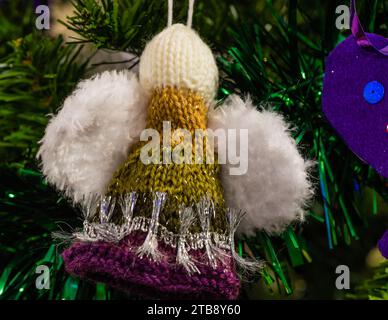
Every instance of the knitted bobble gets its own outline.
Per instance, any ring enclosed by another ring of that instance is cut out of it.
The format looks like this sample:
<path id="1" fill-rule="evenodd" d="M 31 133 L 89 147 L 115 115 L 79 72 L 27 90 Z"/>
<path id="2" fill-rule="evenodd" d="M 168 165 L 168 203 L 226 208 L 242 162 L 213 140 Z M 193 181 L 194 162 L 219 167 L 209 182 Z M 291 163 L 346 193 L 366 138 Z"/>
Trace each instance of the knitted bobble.
<path id="1" fill-rule="evenodd" d="M 149 94 L 155 89 L 167 86 L 190 89 L 200 94 L 205 100 L 207 104 L 211 103 L 215 96 L 218 84 L 218 71 L 214 57 L 209 47 L 204 43 L 196 32 L 190 28 L 182 24 L 175 24 L 165 29 L 148 43 L 141 57 L 139 73 L 140 82 L 143 87 Z"/>

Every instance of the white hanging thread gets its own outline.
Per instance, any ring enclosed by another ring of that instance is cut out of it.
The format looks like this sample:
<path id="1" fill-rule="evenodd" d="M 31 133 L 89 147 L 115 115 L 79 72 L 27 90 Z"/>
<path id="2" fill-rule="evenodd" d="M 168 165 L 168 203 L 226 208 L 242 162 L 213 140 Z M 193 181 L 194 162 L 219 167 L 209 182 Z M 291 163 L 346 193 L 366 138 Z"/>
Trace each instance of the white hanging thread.
<path id="1" fill-rule="evenodd" d="M 195 0 L 189 0 L 189 5 L 187 21 L 187 27 L 191 28 L 192 26 L 192 20 L 193 16 L 194 4 Z"/>
<path id="2" fill-rule="evenodd" d="M 168 22 L 167 26 L 170 27 L 172 25 L 173 11 L 173 0 L 168 0 Z"/>

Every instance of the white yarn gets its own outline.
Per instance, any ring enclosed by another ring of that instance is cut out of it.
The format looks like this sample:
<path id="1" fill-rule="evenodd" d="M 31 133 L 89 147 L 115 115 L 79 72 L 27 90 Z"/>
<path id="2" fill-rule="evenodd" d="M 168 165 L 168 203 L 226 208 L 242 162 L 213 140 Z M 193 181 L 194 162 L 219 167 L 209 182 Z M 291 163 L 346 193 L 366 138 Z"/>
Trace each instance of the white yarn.
<path id="1" fill-rule="evenodd" d="M 87 80 L 80 82 L 74 92 L 67 98 L 58 114 L 51 119 L 43 137 L 38 155 L 42 161 L 42 170 L 49 183 L 53 184 L 76 202 L 80 201 L 83 196 L 91 193 L 104 194 L 115 170 L 126 158 L 129 147 L 139 140 L 140 133 L 145 127 L 147 99 L 135 75 L 128 71 L 107 71 Z"/>
<path id="2" fill-rule="evenodd" d="M 222 172 L 222 180 L 225 193 L 225 199 L 228 206 L 234 208 L 240 208 L 248 212 L 237 230 L 237 234 L 253 235 L 259 228 L 271 233 L 279 233 L 290 223 L 294 220 L 303 218 L 303 209 L 312 193 L 307 171 L 310 163 L 303 160 L 297 149 L 295 142 L 290 135 L 288 127 L 280 115 L 266 110 L 257 111 L 248 98 L 245 102 L 233 94 L 221 107 L 209 113 L 209 127 L 214 130 L 218 128 L 229 129 L 248 129 L 248 172 L 244 175 L 229 175 L 229 164 L 223 165 Z M 226 146 L 218 146 L 219 150 L 223 151 Z"/>
<path id="3" fill-rule="evenodd" d="M 166 86 L 172 86 L 191 89 L 202 95 L 209 105 L 213 100 L 217 91 L 218 81 L 218 71 L 214 57 L 209 47 L 204 43 L 196 32 L 190 28 L 182 24 L 175 24 L 164 30 L 153 38 L 146 46 L 140 59 L 139 74 L 140 82 L 145 90 L 150 94 L 154 89 Z"/>
<path id="4" fill-rule="evenodd" d="M 167 25 L 169 28 L 172 24 L 173 12 L 173 0 L 168 0 L 168 21 Z"/>
<path id="5" fill-rule="evenodd" d="M 191 28 L 192 26 L 192 22 L 194 7 L 194 2 L 196 1 L 192 0 L 189 0 L 189 6 L 187 20 L 187 27 Z"/>

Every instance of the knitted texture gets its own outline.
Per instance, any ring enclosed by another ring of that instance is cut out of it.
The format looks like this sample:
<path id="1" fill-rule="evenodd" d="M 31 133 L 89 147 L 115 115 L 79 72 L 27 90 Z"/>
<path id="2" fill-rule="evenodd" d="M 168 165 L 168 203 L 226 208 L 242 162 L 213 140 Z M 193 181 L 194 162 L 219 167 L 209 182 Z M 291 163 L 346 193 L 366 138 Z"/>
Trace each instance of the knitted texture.
<path id="1" fill-rule="evenodd" d="M 223 193 L 221 182 L 219 178 L 221 168 L 218 163 L 206 164 L 205 158 L 202 164 L 194 164 L 196 147 L 192 149 L 192 164 L 178 164 L 174 163 L 164 164 L 144 164 L 140 158 L 140 153 L 146 142 L 139 142 L 130 152 L 128 158 L 116 172 L 108 189 L 109 195 L 118 195 L 133 192 L 147 194 L 157 191 L 166 192 L 169 196 L 163 212 L 160 218 L 160 222 L 173 232 L 179 232 L 179 217 L 178 212 L 179 206 L 183 204 L 189 206 L 194 204 L 206 197 L 213 201 L 216 207 L 216 216 L 212 218 L 211 231 L 225 232 L 226 224 Z M 180 128 L 188 130 L 194 138 L 194 129 L 206 129 L 206 106 L 202 97 L 190 90 L 167 87 L 155 90 L 150 99 L 147 120 L 147 127 L 158 130 L 160 134 L 161 154 L 163 137 L 162 126 L 163 121 L 170 121 L 172 130 Z M 151 211 L 147 206 L 144 215 L 148 217 Z M 200 231 L 199 226 L 195 227 L 191 231 Z M 206 151 L 202 152 L 206 155 Z"/>
<path id="2" fill-rule="evenodd" d="M 138 294 L 148 298 L 205 299 L 235 299 L 238 295 L 240 283 L 233 269 L 231 260 L 227 257 L 223 264 L 214 269 L 205 263 L 199 265 L 200 274 L 189 275 L 182 267 L 175 265 L 175 251 L 168 247 L 158 244 L 164 256 L 163 261 L 157 263 L 146 258 L 141 259 L 135 253 L 130 250 L 130 246 L 139 246 L 144 240 L 144 234 L 132 234 L 117 245 L 103 242 L 87 243 L 75 243 L 63 252 L 63 256 L 67 272 L 94 282 L 104 282 L 111 286 L 120 290 Z M 204 259 L 202 250 L 197 250 L 195 257 L 200 261 Z"/>
<path id="3" fill-rule="evenodd" d="M 150 93 L 156 88 L 161 88 L 165 86 L 172 86 L 191 89 L 201 94 L 205 99 L 207 103 L 211 102 L 216 94 L 218 83 L 218 72 L 215 60 L 209 47 L 204 43 L 196 32 L 187 26 L 180 24 L 174 24 L 164 30 L 153 38 L 146 46 L 140 60 L 139 78 L 141 84 L 146 91 Z"/>
<path id="4" fill-rule="evenodd" d="M 172 87 L 165 87 L 162 89 L 155 89 L 153 95 L 151 96 L 147 114 L 146 127 L 155 129 L 162 133 L 162 127 L 163 121 L 170 121 L 172 130 L 177 129 L 186 129 L 193 133 L 195 129 L 199 129 L 206 130 L 207 126 L 207 108 L 203 98 L 197 93 L 192 90 L 183 89 L 179 89 Z"/>

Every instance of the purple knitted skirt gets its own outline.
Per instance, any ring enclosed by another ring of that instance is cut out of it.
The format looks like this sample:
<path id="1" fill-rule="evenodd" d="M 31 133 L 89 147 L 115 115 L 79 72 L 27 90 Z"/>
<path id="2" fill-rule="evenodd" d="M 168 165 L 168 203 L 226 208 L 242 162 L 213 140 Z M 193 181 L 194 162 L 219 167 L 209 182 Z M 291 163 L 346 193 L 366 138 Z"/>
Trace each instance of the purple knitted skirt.
<path id="1" fill-rule="evenodd" d="M 103 282 L 114 288 L 148 298 L 163 299 L 237 299 L 240 287 L 240 282 L 230 258 L 225 258 L 223 263 L 214 268 L 206 263 L 203 250 L 196 250 L 193 254 L 198 262 L 197 266 L 200 272 L 189 275 L 185 269 L 175 263 L 176 251 L 160 242 L 158 246 L 163 256 L 163 260 L 156 262 L 145 257 L 140 259 L 130 247 L 138 247 L 144 240 L 144 234 L 130 234 L 118 244 L 103 242 L 75 242 L 68 248 L 62 254 L 67 272 L 73 275 L 95 282 Z"/>

